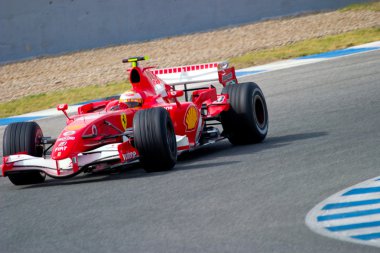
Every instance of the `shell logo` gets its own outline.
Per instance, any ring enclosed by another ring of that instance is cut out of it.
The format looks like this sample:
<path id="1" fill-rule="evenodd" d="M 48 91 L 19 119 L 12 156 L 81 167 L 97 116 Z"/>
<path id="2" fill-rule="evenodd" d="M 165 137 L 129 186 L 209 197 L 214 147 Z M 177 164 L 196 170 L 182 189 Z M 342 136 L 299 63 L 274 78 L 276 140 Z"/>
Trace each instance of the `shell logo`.
<path id="1" fill-rule="evenodd" d="M 190 106 L 187 111 L 185 117 L 185 121 L 186 131 L 190 131 L 194 129 L 195 129 L 198 119 L 198 111 L 194 106 Z"/>

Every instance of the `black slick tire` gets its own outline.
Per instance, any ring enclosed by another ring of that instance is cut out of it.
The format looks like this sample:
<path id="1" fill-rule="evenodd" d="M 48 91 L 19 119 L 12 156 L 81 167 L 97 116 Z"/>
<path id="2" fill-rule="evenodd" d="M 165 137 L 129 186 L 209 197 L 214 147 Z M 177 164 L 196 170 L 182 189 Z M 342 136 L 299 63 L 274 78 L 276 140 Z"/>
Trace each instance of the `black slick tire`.
<path id="1" fill-rule="evenodd" d="M 253 82 L 229 85 L 228 85 L 222 90 L 222 94 L 229 94 L 230 109 L 228 111 L 221 113 L 221 122 L 223 127 L 224 133 L 232 144 L 237 145 L 249 144 L 262 142 L 266 137 L 268 130 L 268 112 L 265 98 L 259 86 Z"/>
<path id="2" fill-rule="evenodd" d="M 41 144 L 41 139 L 43 136 L 42 130 L 36 122 L 20 122 L 16 123 L 13 123 L 7 126 L 4 132 L 3 141 L 3 157 L 22 152 L 24 152 L 29 155 L 38 157 L 42 157 L 43 153 L 43 147 Z M 24 172 L 14 173 L 8 175 L 9 180 L 15 185 L 19 185 L 34 184 L 41 183 L 45 181 L 46 174 L 39 171 L 26 171 Z"/>
<path id="3" fill-rule="evenodd" d="M 177 151 L 176 138 L 172 122 L 168 112 L 164 108 L 158 107 L 145 110 L 139 110 L 134 116 L 133 122 L 134 144 L 139 153 L 142 165 L 146 172 L 155 172 L 169 170 L 173 168 L 177 160 Z"/>

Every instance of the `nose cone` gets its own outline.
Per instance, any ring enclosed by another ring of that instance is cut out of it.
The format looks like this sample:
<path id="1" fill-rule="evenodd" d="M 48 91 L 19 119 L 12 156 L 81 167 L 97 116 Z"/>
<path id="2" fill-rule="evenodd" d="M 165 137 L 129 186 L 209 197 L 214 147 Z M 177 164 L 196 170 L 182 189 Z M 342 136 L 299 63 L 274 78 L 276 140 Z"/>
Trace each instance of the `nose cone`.
<path id="1" fill-rule="evenodd" d="M 75 145 L 75 141 L 66 139 L 67 138 L 58 138 L 62 140 L 61 141 L 57 141 L 53 147 L 52 149 L 51 158 L 55 160 L 59 160 L 64 159 L 70 157 L 70 154 L 73 153 Z"/>
<path id="2" fill-rule="evenodd" d="M 59 160 L 74 156 L 78 153 L 77 148 L 75 148 L 79 146 L 78 143 L 80 140 L 79 136 L 81 136 L 83 130 L 82 129 L 74 130 L 69 130 L 68 131 L 67 126 L 58 138 L 52 149 L 51 158 L 55 160 Z"/>

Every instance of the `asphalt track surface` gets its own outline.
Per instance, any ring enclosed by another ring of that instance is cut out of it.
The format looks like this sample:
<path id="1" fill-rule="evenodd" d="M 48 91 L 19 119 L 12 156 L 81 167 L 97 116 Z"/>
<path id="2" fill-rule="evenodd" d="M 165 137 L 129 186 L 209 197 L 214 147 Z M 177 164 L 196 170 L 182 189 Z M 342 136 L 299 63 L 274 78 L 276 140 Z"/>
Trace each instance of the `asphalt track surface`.
<path id="1" fill-rule="evenodd" d="M 182 157 L 173 171 L 162 173 L 147 174 L 139 167 L 104 175 L 84 175 L 68 180 L 60 181 L 49 179 L 45 184 L 20 187 L 13 186 L 7 179 L 0 178 L 0 252 L 215 252 L 378 252 L 377 248 L 335 240 L 316 234 L 308 229 L 304 222 L 305 216 L 312 207 L 329 196 L 347 187 L 380 174 L 380 50 L 303 66 L 246 77 L 240 81 L 255 81 L 261 86 L 268 103 L 270 119 L 269 133 L 265 142 L 257 145 L 233 146 L 226 140 Z M 47 135 L 57 135 L 64 123 L 62 116 L 38 121 Z M 0 127 L 0 136 L 5 128 Z"/>

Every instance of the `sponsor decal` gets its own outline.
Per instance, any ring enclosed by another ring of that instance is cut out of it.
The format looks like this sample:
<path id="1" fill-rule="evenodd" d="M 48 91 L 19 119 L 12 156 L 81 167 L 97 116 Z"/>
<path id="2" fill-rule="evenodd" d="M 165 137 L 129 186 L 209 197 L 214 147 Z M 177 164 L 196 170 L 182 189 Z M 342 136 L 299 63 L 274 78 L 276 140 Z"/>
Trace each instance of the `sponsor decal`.
<path id="1" fill-rule="evenodd" d="M 165 106 L 163 107 L 165 110 L 169 110 L 168 111 L 173 109 L 173 107 L 171 106 Z"/>
<path id="2" fill-rule="evenodd" d="M 59 143 L 58 147 L 66 146 L 67 142 L 65 141 L 60 143 Z"/>
<path id="3" fill-rule="evenodd" d="M 185 115 L 185 122 L 184 122 L 186 127 L 186 131 L 190 131 L 194 129 L 195 129 L 199 117 L 198 113 L 199 113 L 196 107 L 194 106 L 189 106 Z"/>
<path id="4" fill-rule="evenodd" d="M 134 159 L 137 155 L 135 151 L 131 152 L 127 152 L 126 154 L 123 154 L 123 158 L 128 161 L 129 160 Z"/>
<path id="5" fill-rule="evenodd" d="M 121 122 L 124 129 L 125 131 L 127 128 L 127 118 L 126 114 L 121 114 Z"/>
<path id="6" fill-rule="evenodd" d="M 228 74 L 222 76 L 222 81 L 224 82 L 231 79 L 233 77 L 232 73 L 228 73 Z"/>
<path id="7" fill-rule="evenodd" d="M 63 133 L 63 136 L 68 136 L 73 135 L 77 132 L 75 131 L 67 131 Z"/>
<path id="8" fill-rule="evenodd" d="M 75 137 L 73 136 L 65 136 L 67 137 L 62 137 L 57 139 L 58 142 L 63 141 L 75 140 Z"/>
<path id="9" fill-rule="evenodd" d="M 79 125 L 68 125 L 66 128 L 66 130 L 78 130 L 84 127 L 86 125 L 82 124 L 77 124 Z"/>
<path id="10" fill-rule="evenodd" d="M 146 74 L 153 84 L 154 85 L 161 84 L 161 80 L 150 71 L 147 71 L 145 72 Z"/>
<path id="11" fill-rule="evenodd" d="M 67 148 L 67 146 L 62 146 L 64 147 L 56 147 L 54 150 L 54 152 L 58 152 L 65 151 Z"/>

